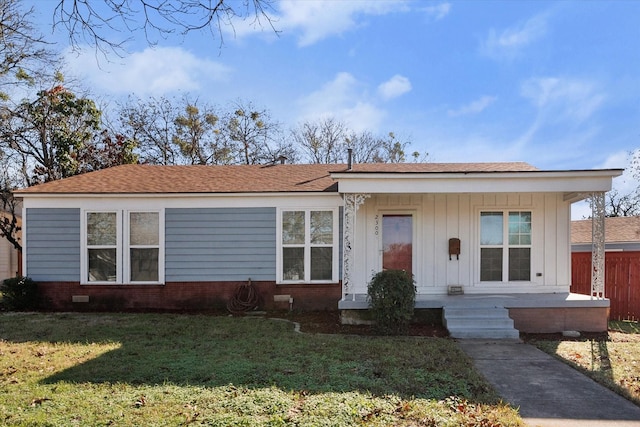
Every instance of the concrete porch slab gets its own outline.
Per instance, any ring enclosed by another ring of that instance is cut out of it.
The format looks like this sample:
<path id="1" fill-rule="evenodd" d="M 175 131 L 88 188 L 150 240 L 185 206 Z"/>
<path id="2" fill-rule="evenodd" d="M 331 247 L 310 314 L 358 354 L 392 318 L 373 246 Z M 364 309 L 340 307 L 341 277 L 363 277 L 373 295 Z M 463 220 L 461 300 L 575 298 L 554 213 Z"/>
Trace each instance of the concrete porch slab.
<path id="1" fill-rule="evenodd" d="M 596 299 L 587 295 L 571 293 L 511 294 L 499 294 L 432 295 L 422 294 L 416 295 L 415 309 L 421 309 L 451 307 L 493 307 L 516 308 L 592 308 L 597 307 L 608 308 L 611 302 L 607 299 Z M 366 294 L 351 294 L 344 297 L 338 304 L 338 310 L 367 310 L 369 306 Z"/>

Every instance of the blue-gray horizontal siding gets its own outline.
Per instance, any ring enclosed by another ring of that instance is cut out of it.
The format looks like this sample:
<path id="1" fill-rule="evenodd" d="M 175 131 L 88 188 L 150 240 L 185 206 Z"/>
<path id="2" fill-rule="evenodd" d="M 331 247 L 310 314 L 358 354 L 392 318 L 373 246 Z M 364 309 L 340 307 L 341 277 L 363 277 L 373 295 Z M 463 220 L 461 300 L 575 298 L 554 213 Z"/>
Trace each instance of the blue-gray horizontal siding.
<path id="1" fill-rule="evenodd" d="M 246 281 L 249 277 L 253 280 L 268 281 L 276 280 L 276 208 L 224 208 L 196 209 L 186 208 L 184 209 L 166 209 L 165 214 L 165 281 Z"/>
<path id="2" fill-rule="evenodd" d="M 26 274 L 35 281 L 79 281 L 80 277 L 80 209 L 34 208 L 27 208 L 26 213 Z"/>

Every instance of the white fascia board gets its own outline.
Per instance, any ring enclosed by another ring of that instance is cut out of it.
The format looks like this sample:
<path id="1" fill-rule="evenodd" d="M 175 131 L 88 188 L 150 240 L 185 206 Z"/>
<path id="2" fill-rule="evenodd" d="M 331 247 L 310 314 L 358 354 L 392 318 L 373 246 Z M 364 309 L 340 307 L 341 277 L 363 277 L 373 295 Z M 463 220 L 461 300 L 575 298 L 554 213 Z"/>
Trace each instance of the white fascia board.
<path id="1" fill-rule="evenodd" d="M 346 173 L 332 174 L 333 178 L 338 180 L 338 188 L 341 193 L 476 193 L 531 192 L 586 192 L 609 191 L 612 185 L 612 178 L 620 175 L 622 170 L 613 170 L 550 172 L 490 173 L 420 174 L 352 174 Z"/>
<path id="2" fill-rule="evenodd" d="M 24 198 L 24 208 L 75 208 L 79 207 L 95 209 L 107 208 L 120 209 L 129 209 L 133 207 L 144 207 L 148 209 L 169 208 L 221 208 L 234 207 L 238 208 L 253 207 L 271 207 L 330 208 L 343 206 L 344 202 L 338 193 L 235 193 L 231 194 L 209 193 L 202 194 L 30 194 Z"/>

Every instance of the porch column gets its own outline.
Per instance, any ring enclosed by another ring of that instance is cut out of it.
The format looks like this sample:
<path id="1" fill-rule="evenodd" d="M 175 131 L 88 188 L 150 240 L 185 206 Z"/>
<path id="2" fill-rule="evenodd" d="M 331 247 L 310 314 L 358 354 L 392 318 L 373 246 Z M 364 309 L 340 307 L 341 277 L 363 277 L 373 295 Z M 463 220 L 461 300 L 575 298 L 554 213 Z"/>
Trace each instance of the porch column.
<path id="1" fill-rule="evenodd" d="M 343 269 L 342 280 L 343 300 L 349 294 L 352 278 L 352 273 L 354 262 L 354 256 L 353 252 L 354 244 L 354 239 L 356 231 L 356 214 L 358 209 L 371 194 L 346 193 L 343 195 L 344 203 L 343 246 Z M 355 301 L 355 293 L 351 296 Z"/>
<path id="2" fill-rule="evenodd" d="M 595 192 L 591 194 L 590 200 L 592 211 L 592 266 L 591 289 L 591 298 L 603 299 L 605 292 L 605 192 Z"/>

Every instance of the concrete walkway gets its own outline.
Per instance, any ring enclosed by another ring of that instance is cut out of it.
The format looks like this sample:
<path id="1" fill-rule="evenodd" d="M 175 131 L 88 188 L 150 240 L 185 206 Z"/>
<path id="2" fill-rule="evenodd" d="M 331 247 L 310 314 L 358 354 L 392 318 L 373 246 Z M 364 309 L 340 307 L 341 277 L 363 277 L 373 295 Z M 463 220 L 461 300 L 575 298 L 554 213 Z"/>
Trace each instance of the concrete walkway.
<path id="1" fill-rule="evenodd" d="M 519 409 L 520 415 L 528 426 L 579 427 L 621 427 L 640 426 L 640 408 L 629 401 L 600 385 L 576 370 L 531 345 L 515 341 L 458 340 L 458 343 L 462 350 L 473 359 L 477 368 L 496 389 L 503 399 Z"/>

